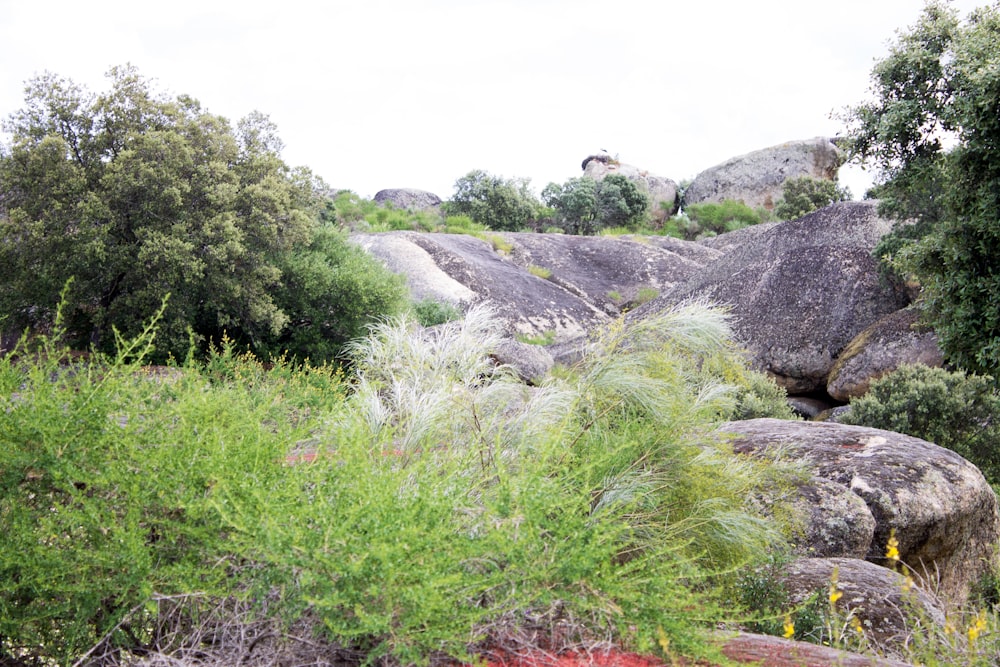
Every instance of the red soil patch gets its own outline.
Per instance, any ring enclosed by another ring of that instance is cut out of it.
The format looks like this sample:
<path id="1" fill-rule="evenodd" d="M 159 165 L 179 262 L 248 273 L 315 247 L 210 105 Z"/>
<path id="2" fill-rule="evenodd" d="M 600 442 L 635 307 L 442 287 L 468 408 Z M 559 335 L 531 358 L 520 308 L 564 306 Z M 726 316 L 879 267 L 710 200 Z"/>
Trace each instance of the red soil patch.
<path id="1" fill-rule="evenodd" d="M 540 652 L 529 655 L 522 655 L 507 657 L 501 657 L 491 656 L 487 663 L 488 667 L 663 667 L 664 661 L 646 656 L 614 650 L 601 650 L 590 652 L 567 652 L 558 655 Z"/>

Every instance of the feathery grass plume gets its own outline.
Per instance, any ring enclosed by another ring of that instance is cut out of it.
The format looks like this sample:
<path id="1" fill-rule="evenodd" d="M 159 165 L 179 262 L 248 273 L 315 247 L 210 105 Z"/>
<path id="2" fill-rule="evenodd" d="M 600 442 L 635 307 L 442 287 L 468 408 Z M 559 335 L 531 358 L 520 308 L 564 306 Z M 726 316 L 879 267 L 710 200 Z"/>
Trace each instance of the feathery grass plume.
<path id="1" fill-rule="evenodd" d="M 374 440 L 392 448 L 410 451 L 421 448 L 472 447 L 489 450 L 488 460 L 500 454 L 509 458 L 526 443 L 545 437 L 572 413 L 573 396 L 568 389 L 551 384 L 537 389 L 526 388 L 507 367 L 496 364 L 489 354 L 503 341 L 503 327 L 489 307 L 481 305 L 470 308 L 463 318 L 425 330 L 406 317 L 380 323 L 372 329 L 372 336 L 352 343 L 349 350 L 356 370 L 355 390 L 350 400 Z"/>

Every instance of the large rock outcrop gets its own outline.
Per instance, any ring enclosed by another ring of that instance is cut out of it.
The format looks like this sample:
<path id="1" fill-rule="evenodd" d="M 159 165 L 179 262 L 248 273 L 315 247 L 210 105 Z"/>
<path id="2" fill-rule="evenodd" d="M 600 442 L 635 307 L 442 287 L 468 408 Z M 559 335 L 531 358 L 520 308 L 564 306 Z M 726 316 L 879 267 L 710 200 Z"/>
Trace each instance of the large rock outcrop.
<path id="1" fill-rule="evenodd" d="M 719 257 L 720 253 L 708 249 L 699 255 L 680 246 L 695 246 L 682 241 L 678 244 L 649 244 L 641 237 L 622 237 L 578 236 L 554 234 L 506 233 L 500 236 L 512 246 L 507 255 L 513 263 L 529 271 L 534 267 L 541 267 L 550 272 L 549 280 L 574 295 L 598 307 L 610 315 L 618 315 L 623 304 L 633 302 L 642 290 L 651 298 L 687 280 L 701 270 L 706 263 Z"/>
<path id="2" fill-rule="evenodd" d="M 684 193 L 684 205 L 705 202 L 719 202 L 726 199 L 741 201 L 753 208 L 762 207 L 771 210 L 783 194 L 784 182 L 789 179 L 805 176 L 821 179 L 836 180 L 838 171 L 845 159 L 845 154 L 829 138 L 817 137 L 809 140 L 792 141 L 732 158 L 699 174 Z"/>
<path id="3" fill-rule="evenodd" d="M 376 193 L 373 199 L 377 204 L 390 204 L 397 209 L 418 210 L 435 208 L 441 205 L 442 201 L 436 194 L 423 190 L 403 188 L 396 188 L 392 189 L 383 189 Z"/>
<path id="4" fill-rule="evenodd" d="M 682 281 L 701 269 L 705 260 L 719 255 L 715 250 L 691 247 L 691 253 L 674 252 L 678 244 L 657 245 L 621 238 L 518 233 L 488 234 L 484 239 L 466 235 L 434 234 L 401 231 L 375 234 L 355 234 L 352 240 L 384 262 L 390 270 L 405 276 L 414 300 L 432 299 L 463 306 L 487 301 L 507 324 L 511 332 L 534 336 L 553 333 L 557 342 L 580 337 L 617 316 L 619 307 L 645 290 L 649 297 Z"/>
<path id="5" fill-rule="evenodd" d="M 584 176 L 599 181 L 611 174 L 620 174 L 636 183 L 638 187 L 649 195 L 652 212 L 661 217 L 668 217 L 676 212 L 679 206 L 678 187 L 677 183 L 668 178 L 655 175 L 631 165 L 623 164 L 604 155 L 589 156 L 583 163 Z"/>
<path id="6" fill-rule="evenodd" d="M 853 338 L 878 319 L 906 305 L 906 296 L 881 278 L 871 251 L 879 239 L 892 228 L 892 222 L 878 217 L 875 202 L 841 202 L 794 220 L 742 233 L 740 243 L 727 248 L 725 254 L 681 284 L 632 314 L 634 318 L 690 298 L 702 299 L 730 308 L 735 336 L 749 350 L 754 366 L 771 374 L 791 394 L 802 394 L 825 389 L 828 375 L 841 351 Z"/>
<path id="7" fill-rule="evenodd" d="M 921 364 L 932 367 L 941 367 L 944 363 L 944 357 L 933 330 L 919 323 L 919 313 L 912 307 L 888 314 L 864 330 L 849 343 L 839 357 L 828 378 L 827 392 L 833 398 L 844 403 L 867 392 L 872 382 L 906 364 Z"/>
<path id="8" fill-rule="evenodd" d="M 995 494 L 979 470 L 956 453 L 923 440 L 883 430 L 831 423 L 757 419 L 723 424 L 720 431 L 731 436 L 734 452 L 755 456 L 780 454 L 802 462 L 810 474 L 843 487 L 863 499 L 874 521 L 874 532 L 864 559 L 884 566 L 886 545 L 893 534 L 898 541 L 899 559 L 918 575 L 936 579 L 937 592 L 951 603 L 960 604 L 966 600 L 971 584 L 987 571 L 995 542 L 1000 538 L 1000 515 Z"/>

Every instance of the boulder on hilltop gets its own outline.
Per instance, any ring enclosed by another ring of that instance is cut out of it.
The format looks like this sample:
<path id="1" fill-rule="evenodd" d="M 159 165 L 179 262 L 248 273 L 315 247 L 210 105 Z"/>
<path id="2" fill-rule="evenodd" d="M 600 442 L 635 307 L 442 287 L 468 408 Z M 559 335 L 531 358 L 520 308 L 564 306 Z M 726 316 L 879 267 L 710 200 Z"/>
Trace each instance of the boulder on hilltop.
<path id="1" fill-rule="evenodd" d="M 846 159 L 845 153 L 830 139 L 825 137 L 817 137 L 812 139 L 788 142 L 732 158 L 698 174 L 684 193 L 684 205 L 706 202 L 719 202 L 723 200 L 741 201 L 752 208 L 763 208 L 771 210 L 782 197 L 785 180 L 807 176 L 819 179 L 836 180 L 839 168 Z"/>
<path id="2" fill-rule="evenodd" d="M 376 193 L 373 200 L 381 205 L 390 204 L 395 208 L 409 210 L 420 210 L 438 207 L 442 204 L 441 198 L 433 193 L 417 189 L 398 188 L 394 189 L 383 189 Z"/>
<path id="3" fill-rule="evenodd" d="M 655 175 L 631 165 L 621 163 L 616 160 L 609 159 L 606 155 L 588 156 L 583 163 L 584 176 L 599 182 L 611 174 L 620 174 L 636 184 L 639 188 L 649 196 L 651 209 L 654 214 L 662 218 L 670 216 L 677 212 L 680 203 L 679 198 L 679 191 L 677 183 L 668 178 Z"/>

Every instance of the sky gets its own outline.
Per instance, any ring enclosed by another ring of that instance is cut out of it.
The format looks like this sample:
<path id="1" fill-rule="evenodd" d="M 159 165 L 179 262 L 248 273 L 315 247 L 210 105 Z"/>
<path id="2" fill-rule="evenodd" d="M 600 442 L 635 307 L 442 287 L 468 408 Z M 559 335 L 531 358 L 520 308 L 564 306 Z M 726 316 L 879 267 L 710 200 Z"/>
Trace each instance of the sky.
<path id="1" fill-rule="evenodd" d="M 475 168 L 508 178 L 528 178 L 537 195 L 546 184 L 580 176 L 582 159 L 603 149 L 629 164 L 679 182 L 729 158 L 783 142 L 842 133 L 845 125 L 835 114 L 868 98 L 870 73 L 875 60 L 885 56 L 896 31 L 918 20 L 923 0 L 753 1 L 551 0 L 173 0 L 166 4 L 127 0 L 0 0 L 0 118 L 22 108 L 25 81 L 48 70 L 99 93 L 107 89 L 106 71 L 129 62 L 162 93 L 193 96 L 209 111 L 235 121 L 256 110 L 271 117 L 284 144 L 283 159 L 292 166 L 307 166 L 331 186 L 369 197 L 384 188 L 417 188 L 450 198 L 456 180 Z M 873 176 L 846 166 L 840 177 L 859 199 Z M 963 16 L 987 0 L 954 0 Z"/>

